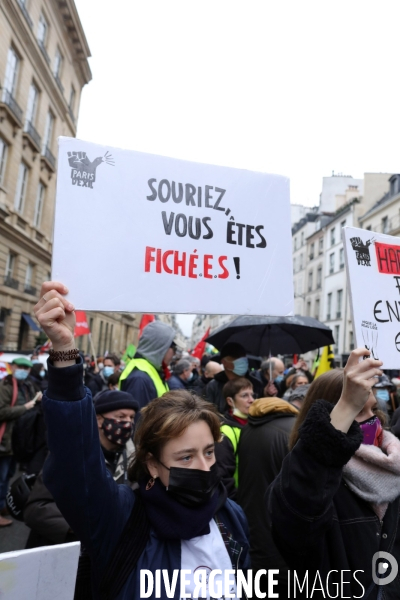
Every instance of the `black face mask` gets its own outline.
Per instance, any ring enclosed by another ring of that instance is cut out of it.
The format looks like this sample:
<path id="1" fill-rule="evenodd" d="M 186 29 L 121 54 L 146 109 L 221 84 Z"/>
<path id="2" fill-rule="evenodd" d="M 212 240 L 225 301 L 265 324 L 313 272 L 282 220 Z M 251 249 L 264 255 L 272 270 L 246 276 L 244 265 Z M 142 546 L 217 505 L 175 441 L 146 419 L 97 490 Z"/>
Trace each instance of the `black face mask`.
<path id="1" fill-rule="evenodd" d="M 193 507 L 206 503 L 212 498 L 217 488 L 220 479 L 217 472 L 216 463 L 213 464 L 209 471 L 187 468 L 183 468 L 173 467 L 169 468 L 164 465 L 162 465 L 170 471 L 169 479 L 169 483 L 166 489 L 169 494 L 180 503 L 186 506 Z"/>

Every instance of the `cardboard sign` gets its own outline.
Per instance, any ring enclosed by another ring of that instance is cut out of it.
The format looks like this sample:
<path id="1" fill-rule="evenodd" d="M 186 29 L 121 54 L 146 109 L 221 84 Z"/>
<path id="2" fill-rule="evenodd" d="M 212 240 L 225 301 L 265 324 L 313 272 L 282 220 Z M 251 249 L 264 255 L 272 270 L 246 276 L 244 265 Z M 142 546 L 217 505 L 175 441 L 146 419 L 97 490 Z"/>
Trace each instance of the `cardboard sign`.
<path id="1" fill-rule="evenodd" d="M 69 138 L 59 138 L 56 210 L 53 255 L 52 278 L 66 284 L 70 291 L 70 298 L 76 307 L 83 310 L 183 313 L 272 315 L 291 315 L 293 310 L 292 248 L 288 178 L 280 176 L 194 163 L 163 157 L 101 146 Z"/>
<path id="2" fill-rule="evenodd" d="M 73 600 L 80 547 L 79 541 L 73 543 L 43 547 L 0 554 L 0 599 L 5 600 Z"/>
<path id="3" fill-rule="evenodd" d="M 356 346 L 369 348 L 373 357 L 383 361 L 383 369 L 400 369 L 400 238 L 346 226 L 343 230 L 343 236 L 352 311 L 353 325 Z"/>

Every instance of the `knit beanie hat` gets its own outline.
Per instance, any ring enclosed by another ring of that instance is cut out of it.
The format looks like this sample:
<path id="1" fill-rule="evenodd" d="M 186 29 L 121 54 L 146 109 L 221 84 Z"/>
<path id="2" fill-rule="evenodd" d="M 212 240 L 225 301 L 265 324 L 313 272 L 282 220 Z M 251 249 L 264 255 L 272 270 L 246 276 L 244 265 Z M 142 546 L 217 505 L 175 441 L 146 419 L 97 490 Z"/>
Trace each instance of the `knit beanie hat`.
<path id="1" fill-rule="evenodd" d="M 121 409 L 131 409 L 135 411 L 139 411 L 139 406 L 138 402 L 134 400 L 133 396 L 127 392 L 115 390 L 106 390 L 98 394 L 97 394 L 94 400 L 94 405 L 96 414 L 101 414 Z"/>

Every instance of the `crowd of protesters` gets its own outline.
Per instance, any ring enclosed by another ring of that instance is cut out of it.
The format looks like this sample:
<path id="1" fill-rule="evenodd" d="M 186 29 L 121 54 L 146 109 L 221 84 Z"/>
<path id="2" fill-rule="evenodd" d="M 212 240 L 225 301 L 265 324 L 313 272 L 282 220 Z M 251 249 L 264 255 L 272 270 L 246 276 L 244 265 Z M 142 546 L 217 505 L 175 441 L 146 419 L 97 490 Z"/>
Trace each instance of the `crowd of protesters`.
<path id="1" fill-rule="evenodd" d="M 259 369 L 250 368 L 245 347 L 228 341 L 218 352 L 198 358 L 180 349 L 173 328 L 157 320 L 144 327 L 135 356 L 125 363 L 115 354 L 92 358 L 75 351 L 73 337 L 74 308 L 65 300 L 63 285 L 47 283 L 34 312 L 54 346 L 46 367 L 35 356 L 13 360 L 10 374 L 0 382 L 0 529 L 13 524 L 10 514 L 18 513 L 31 530 L 26 548 L 79 541 L 82 547 L 74 598 L 98 598 L 103 585 L 119 600 L 139 597 L 139 570 L 190 568 L 206 564 L 215 569 L 279 569 L 276 588 L 282 598 L 287 598 L 291 569 L 299 574 L 362 571 L 358 578 L 370 600 L 400 598 L 400 578 L 385 586 L 385 597 L 371 578 L 371 560 L 380 549 L 400 558 L 399 508 L 400 498 L 400 420 L 399 395 L 400 379 L 389 378 L 364 348 L 353 351 L 345 369 L 332 369 L 315 379 L 304 359 L 293 362 L 276 357 L 260 358 Z M 20 499 L 12 480 L 18 466 L 29 492 Z M 342 597 L 356 597 L 360 588 L 348 580 L 342 589 Z M 268 573 L 261 578 L 261 591 L 268 591 Z M 13 502 L 6 506 L 7 491 Z M 51 311 L 58 307 L 56 319 Z"/>

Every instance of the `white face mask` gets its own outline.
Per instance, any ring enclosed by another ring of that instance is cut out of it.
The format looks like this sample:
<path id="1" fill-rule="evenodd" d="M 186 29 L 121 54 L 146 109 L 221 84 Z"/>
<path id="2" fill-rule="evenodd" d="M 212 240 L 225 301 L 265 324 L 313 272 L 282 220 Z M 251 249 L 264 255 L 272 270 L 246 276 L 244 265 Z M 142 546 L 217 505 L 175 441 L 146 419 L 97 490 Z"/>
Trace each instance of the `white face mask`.
<path id="1" fill-rule="evenodd" d="M 100 362 L 98 364 L 97 362 L 98 369 L 101 370 L 104 368 L 104 364 Z"/>

